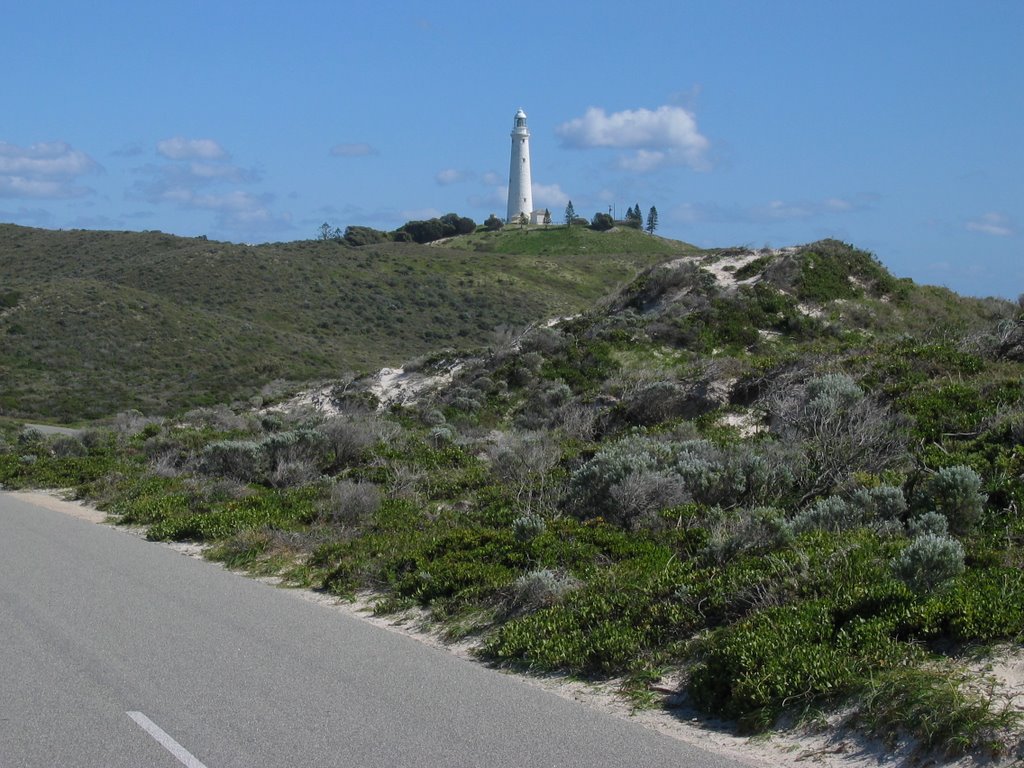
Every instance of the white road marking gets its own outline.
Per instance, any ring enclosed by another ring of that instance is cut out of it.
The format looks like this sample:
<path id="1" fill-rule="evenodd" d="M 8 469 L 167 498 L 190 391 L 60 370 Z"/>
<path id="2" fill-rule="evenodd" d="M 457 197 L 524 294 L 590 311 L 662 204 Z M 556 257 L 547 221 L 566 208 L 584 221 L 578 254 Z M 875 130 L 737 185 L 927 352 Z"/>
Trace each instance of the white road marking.
<path id="1" fill-rule="evenodd" d="M 207 768 L 204 764 L 196 758 L 144 714 L 137 711 L 130 711 L 125 713 L 187 768 Z"/>

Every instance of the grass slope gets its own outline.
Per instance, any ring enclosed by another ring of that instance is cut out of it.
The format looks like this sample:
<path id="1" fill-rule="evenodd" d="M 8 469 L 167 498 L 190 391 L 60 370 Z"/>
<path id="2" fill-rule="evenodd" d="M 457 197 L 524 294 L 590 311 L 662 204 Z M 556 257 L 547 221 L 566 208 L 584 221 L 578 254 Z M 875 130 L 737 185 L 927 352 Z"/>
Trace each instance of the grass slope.
<path id="1" fill-rule="evenodd" d="M 396 364 L 417 354 L 447 346 L 468 347 L 486 342 L 496 325 L 519 325 L 581 310 L 586 304 L 673 251 L 663 240 L 652 251 L 649 238 L 633 231 L 609 238 L 607 251 L 577 252 L 568 241 L 551 253 L 537 254 L 518 247 L 522 233 L 509 231 L 487 241 L 502 252 L 480 252 L 444 246 L 391 244 L 353 248 L 334 242 L 304 241 L 256 246 L 235 245 L 149 232 L 48 231 L 0 224 L 0 414 L 69 421 L 99 417 L 132 407 L 156 414 L 251 395 L 274 379 L 305 380 Z"/>
<path id="2" fill-rule="evenodd" d="M 639 253 L 667 256 L 695 249 L 683 243 L 645 234 L 632 228 L 617 227 L 604 232 L 598 232 L 582 226 L 519 227 L 508 226 L 497 232 L 481 231 L 448 241 L 448 247 L 486 252 L 522 254 L 564 255 L 573 254 L 635 254 Z"/>

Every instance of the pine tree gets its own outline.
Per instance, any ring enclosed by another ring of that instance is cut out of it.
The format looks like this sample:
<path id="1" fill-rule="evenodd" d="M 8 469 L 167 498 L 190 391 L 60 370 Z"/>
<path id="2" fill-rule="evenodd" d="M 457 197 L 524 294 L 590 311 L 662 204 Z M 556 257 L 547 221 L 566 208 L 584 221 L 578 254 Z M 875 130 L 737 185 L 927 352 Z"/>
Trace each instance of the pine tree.
<path id="1" fill-rule="evenodd" d="M 647 219 L 646 229 L 649 234 L 653 234 L 657 227 L 658 223 L 658 214 L 655 206 L 652 206 L 649 211 Z"/>
<path id="2" fill-rule="evenodd" d="M 571 226 L 576 216 L 575 210 L 571 200 L 567 204 L 565 211 L 565 221 L 566 225 Z"/>
<path id="3" fill-rule="evenodd" d="M 543 219 L 543 224 L 546 226 L 551 224 L 552 220 L 551 215 L 549 209 L 545 208 Z"/>
<path id="4" fill-rule="evenodd" d="M 525 212 L 521 212 L 518 218 L 518 222 L 521 228 L 525 228 L 529 223 L 529 218 Z"/>
<path id="5" fill-rule="evenodd" d="M 632 221 L 634 217 L 634 207 L 629 207 L 626 212 L 625 219 L 628 222 Z"/>

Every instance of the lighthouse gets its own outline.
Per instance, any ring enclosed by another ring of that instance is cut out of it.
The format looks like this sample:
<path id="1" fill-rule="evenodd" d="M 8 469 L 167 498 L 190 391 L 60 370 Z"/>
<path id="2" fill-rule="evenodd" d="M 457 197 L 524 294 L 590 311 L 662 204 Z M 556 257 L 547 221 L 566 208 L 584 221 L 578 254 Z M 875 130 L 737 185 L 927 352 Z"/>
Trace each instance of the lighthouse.
<path id="1" fill-rule="evenodd" d="M 515 223 L 519 220 L 520 214 L 524 213 L 530 218 L 533 210 L 529 142 L 529 133 L 526 123 L 526 113 L 520 108 L 515 115 L 513 129 L 511 133 L 511 153 L 507 208 L 507 223 Z"/>

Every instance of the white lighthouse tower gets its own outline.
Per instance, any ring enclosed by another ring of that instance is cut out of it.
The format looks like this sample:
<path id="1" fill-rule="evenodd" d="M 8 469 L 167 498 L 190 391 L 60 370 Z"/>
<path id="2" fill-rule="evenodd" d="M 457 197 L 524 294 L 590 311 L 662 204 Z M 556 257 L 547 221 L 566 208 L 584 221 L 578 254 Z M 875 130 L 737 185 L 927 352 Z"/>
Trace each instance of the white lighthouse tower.
<path id="1" fill-rule="evenodd" d="M 529 141 L 529 133 L 526 123 L 526 113 L 520 108 L 516 113 L 511 138 L 512 139 L 507 209 L 507 223 L 515 223 L 519 220 L 520 214 L 524 213 L 530 218 L 533 210 Z"/>

